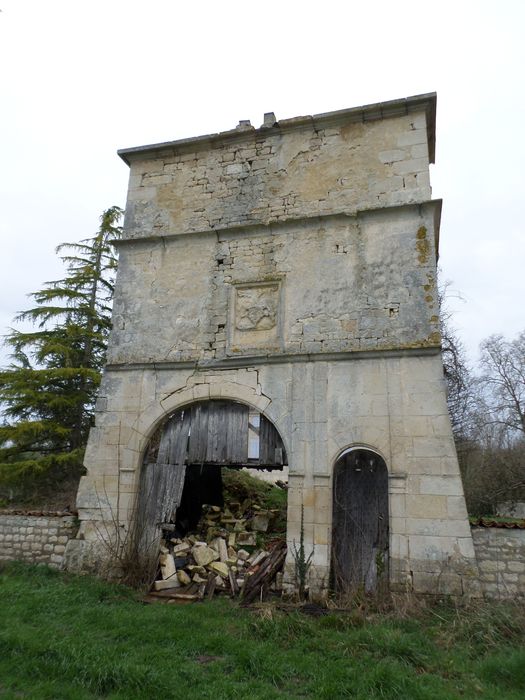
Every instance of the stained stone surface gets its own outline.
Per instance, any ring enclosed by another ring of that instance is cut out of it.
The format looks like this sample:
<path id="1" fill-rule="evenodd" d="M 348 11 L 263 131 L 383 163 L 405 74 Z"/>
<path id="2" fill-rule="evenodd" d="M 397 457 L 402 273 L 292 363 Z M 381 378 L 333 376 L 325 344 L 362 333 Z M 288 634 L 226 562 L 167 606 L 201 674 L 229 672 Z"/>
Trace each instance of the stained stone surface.
<path id="1" fill-rule="evenodd" d="M 232 132 L 121 151 L 131 170 L 114 306 L 114 326 L 97 408 L 96 426 L 91 431 L 78 498 L 83 549 L 95 548 L 101 523 L 118 521 L 126 533 L 132 523 L 143 455 L 152 433 L 170 413 L 193 401 L 217 398 L 239 401 L 266 415 L 281 434 L 289 460 L 288 542 L 299 542 L 301 514 L 307 554 L 313 550 L 310 589 L 322 593 L 329 586 L 333 465 L 344 450 L 359 446 L 375 450 L 384 458 L 389 474 L 390 583 L 393 589 L 458 594 L 475 592 L 476 564 L 447 408 L 440 347 L 436 266 L 441 202 L 431 200 L 429 165 L 434 155 L 435 94 L 285 121 L 272 118 L 259 130 L 245 124 Z M 289 553 L 284 584 L 293 587 L 294 561 Z"/>

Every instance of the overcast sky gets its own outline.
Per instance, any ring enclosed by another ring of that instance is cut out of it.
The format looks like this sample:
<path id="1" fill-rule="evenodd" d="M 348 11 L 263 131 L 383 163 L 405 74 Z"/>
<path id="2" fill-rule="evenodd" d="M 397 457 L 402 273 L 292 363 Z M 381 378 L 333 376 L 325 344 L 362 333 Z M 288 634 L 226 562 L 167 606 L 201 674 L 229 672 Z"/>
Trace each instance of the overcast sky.
<path id="1" fill-rule="evenodd" d="M 98 1 L 0 0 L 0 137 L 1 141 L 0 194 L 0 333 L 5 333 L 15 313 L 28 307 L 27 294 L 63 273 L 53 249 L 61 242 L 79 240 L 97 231 L 99 214 L 110 205 L 125 205 L 128 168 L 116 155 L 117 149 L 231 129 L 243 118 L 259 127 L 265 112 L 274 111 L 278 119 L 345 108 L 433 91 L 438 92 L 436 164 L 431 167 L 433 196 L 444 200 L 441 234 L 441 268 L 465 300 L 454 302 L 454 323 L 474 362 L 479 341 L 494 332 L 512 336 L 525 327 L 525 223 L 521 210 L 525 163 L 524 130 L 525 6 L 524 1 L 375 2 L 218 0 L 197 2 L 113 0 Z"/>

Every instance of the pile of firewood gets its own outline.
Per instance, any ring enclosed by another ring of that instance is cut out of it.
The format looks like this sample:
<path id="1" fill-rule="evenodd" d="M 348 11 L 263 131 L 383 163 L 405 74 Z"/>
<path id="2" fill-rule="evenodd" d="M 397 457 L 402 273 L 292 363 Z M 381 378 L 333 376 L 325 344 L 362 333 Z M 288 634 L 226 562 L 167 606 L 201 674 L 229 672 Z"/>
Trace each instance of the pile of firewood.
<path id="1" fill-rule="evenodd" d="M 163 525 L 164 537 L 160 546 L 158 577 L 146 599 L 147 602 L 183 602 L 209 599 L 219 593 L 241 598 L 245 604 L 263 596 L 269 591 L 280 592 L 282 588 L 282 571 L 286 554 L 286 543 L 281 539 L 269 539 L 274 521 L 280 513 L 276 510 L 265 510 L 249 501 L 242 504 L 230 502 L 229 507 L 222 509 L 217 506 L 203 506 L 203 512 L 196 533 L 182 538 L 176 536 L 175 526 L 168 524 Z M 262 541 L 268 542 L 263 546 L 257 543 Z"/>

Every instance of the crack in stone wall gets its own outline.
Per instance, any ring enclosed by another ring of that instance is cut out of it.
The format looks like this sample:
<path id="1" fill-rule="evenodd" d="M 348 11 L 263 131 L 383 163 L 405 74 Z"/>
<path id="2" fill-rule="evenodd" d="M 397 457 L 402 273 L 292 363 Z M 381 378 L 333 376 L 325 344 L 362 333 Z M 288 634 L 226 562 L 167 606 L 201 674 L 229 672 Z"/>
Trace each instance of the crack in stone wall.
<path id="1" fill-rule="evenodd" d="M 112 363 L 132 361 L 200 361 L 264 352 L 315 353 L 435 346 L 440 342 L 435 275 L 432 256 L 419 261 L 418 237 L 420 230 L 431 231 L 432 205 L 386 213 L 376 212 L 322 222 L 315 221 L 263 229 L 171 238 L 162 241 L 140 242 L 122 248 L 119 289 L 135 289 L 134 295 L 117 292 L 115 300 L 115 323 L 108 360 Z M 280 297 L 275 310 L 275 334 L 264 335 L 264 328 L 242 337 L 237 326 L 236 307 L 241 286 L 278 284 Z M 425 233 L 427 245 L 432 250 L 432 236 Z M 152 249 L 146 256 L 144 245 Z"/>

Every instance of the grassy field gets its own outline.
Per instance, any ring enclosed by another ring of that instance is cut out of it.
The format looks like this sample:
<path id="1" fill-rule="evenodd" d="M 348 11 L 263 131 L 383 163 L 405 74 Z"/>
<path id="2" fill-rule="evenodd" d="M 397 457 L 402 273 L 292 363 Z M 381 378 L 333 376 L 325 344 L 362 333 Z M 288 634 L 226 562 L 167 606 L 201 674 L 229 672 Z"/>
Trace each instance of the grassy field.
<path id="1" fill-rule="evenodd" d="M 0 570 L 0 698 L 61 699 L 116 698 L 214 700 L 291 698 L 333 699 L 342 698 L 400 698 L 404 700 L 466 698 L 522 700 L 525 696 L 525 610 L 516 606 L 493 605 L 463 610 L 447 605 L 421 608 L 410 615 L 393 612 L 380 614 L 359 609 L 312 618 L 300 612 L 283 612 L 270 605 L 247 611 L 225 600 L 186 606 L 141 604 L 134 591 L 90 578 L 67 576 L 45 568 L 12 564 Z"/>

